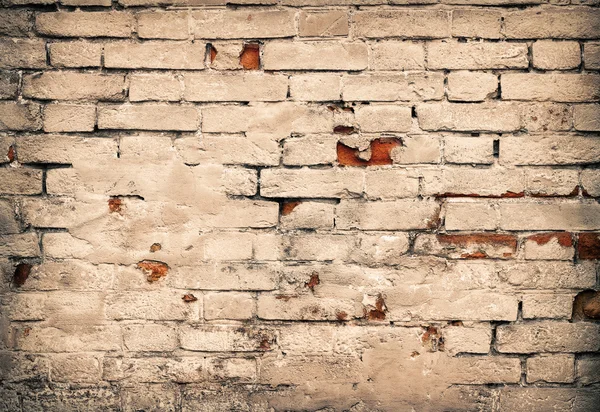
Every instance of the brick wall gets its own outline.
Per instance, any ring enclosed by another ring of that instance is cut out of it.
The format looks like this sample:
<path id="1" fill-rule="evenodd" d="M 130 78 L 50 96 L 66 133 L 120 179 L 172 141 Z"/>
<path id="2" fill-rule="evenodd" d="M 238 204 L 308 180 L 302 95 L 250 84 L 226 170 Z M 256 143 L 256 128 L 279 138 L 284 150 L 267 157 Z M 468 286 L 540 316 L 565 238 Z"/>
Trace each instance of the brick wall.
<path id="1" fill-rule="evenodd" d="M 596 411 L 600 402 L 600 203 L 600 8 L 595 0 L 60 0 L 2 0 L 0 24 L 0 410 L 5 411 L 456 411 Z"/>

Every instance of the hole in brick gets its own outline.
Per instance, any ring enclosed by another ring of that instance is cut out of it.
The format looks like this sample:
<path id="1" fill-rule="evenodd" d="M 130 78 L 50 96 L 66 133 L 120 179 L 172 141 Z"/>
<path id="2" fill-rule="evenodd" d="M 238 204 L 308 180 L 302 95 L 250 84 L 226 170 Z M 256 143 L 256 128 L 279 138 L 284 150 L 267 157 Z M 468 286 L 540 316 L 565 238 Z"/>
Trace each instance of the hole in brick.
<path id="1" fill-rule="evenodd" d="M 32 267 L 30 264 L 25 263 L 21 263 L 16 266 L 16 268 L 13 277 L 13 283 L 18 287 L 23 286 L 28 278 Z"/>
<path id="2" fill-rule="evenodd" d="M 282 216 L 286 216 L 292 213 L 292 212 L 297 206 L 301 204 L 301 202 L 299 201 L 295 201 L 291 202 L 284 202 L 281 209 L 281 214 Z"/>
<path id="3" fill-rule="evenodd" d="M 574 300 L 572 316 L 573 320 L 600 320 L 600 291 L 586 290 L 579 293 Z"/>
<path id="4" fill-rule="evenodd" d="M 150 248 L 150 252 L 154 253 L 155 252 L 159 251 L 163 248 L 162 247 L 160 243 L 153 243 Z"/>
<path id="5" fill-rule="evenodd" d="M 463 322 L 459 320 L 454 320 L 449 322 L 449 324 L 452 326 L 457 326 L 461 327 L 463 326 Z"/>
<path id="6" fill-rule="evenodd" d="M 121 199 L 116 197 L 111 197 L 108 201 L 108 205 L 110 213 L 121 213 L 123 204 Z"/>
<path id="7" fill-rule="evenodd" d="M 431 352 L 442 351 L 444 350 L 444 340 L 442 336 L 441 331 L 436 327 L 432 326 L 423 327 L 424 332 L 421 336 L 422 345 L 427 348 L 427 350 Z"/>
<path id="8" fill-rule="evenodd" d="M 11 145 L 8 150 L 7 157 L 8 161 L 12 163 L 15 159 L 15 151 L 14 146 Z"/>
<path id="9" fill-rule="evenodd" d="M 402 145 L 401 139 L 397 138 L 381 138 L 371 141 L 370 145 L 371 155 L 369 160 L 360 159 L 359 155 L 360 151 L 358 149 L 352 148 L 340 142 L 337 143 L 337 153 L 338 163 L 343 166 L 361 166 L 390 165 L 394 162 L 391 157 L 391 153 L 394 148 Z"/>
<path id="10" fill-rule="evenodd" d="M 194 302 L 198 300 L 193 294 L 185 294 L 182 298 L 183 301 L 187 303 L 189 303 Z"/>
<path id="11" fill-rule="evenodd" d="M 372 320 L 384 320 L 386 316 L 387 308 L 384 300 L 381 294 L 379 294 L 376 299 L 375 304 L 375 308 L 367 311 L 366 315 L 367 319 Z"/>
<path id="12" fill-rule="evenodd" d="M 249 70 L 258 70 L 260 67 L 260 53 L 259 44 L 255 43 L 249 43 L 244 45 L 243 49 L 240 55 L 240 64 L 244 69 Z"/>
<path id="13" fill-rule="evenodd" d="M 498 140 L 494 140 L 493 143 L 493 157 L 495 158 L 499 158 L 500 148 L 500 141 Z"/>
<path id="14" fill-rule="evenodd" d="M 166 263 L 157 261 L 149 260 L 145 260 L 137 263 L 137 267 L 142 270 L 147 277 L 147 281 L 150 283 L 156 282 L 161 278 L 166 276 L 168 271 L 168 266 Z"/>
<path id="15" fill-rule="evenodd" d="M 600 233 L 580 233 L 577 247 L 578 255 L 580 259 L 600 259 Z"/>
<path id="16" fill-rule="evenodd" d="M 334 112 L 338 111 L 342 111 L 347 112 L 354 113 L 354 109 L 353 107 L 338 105 L 328 105 L 327 107 L 330 111 Z"/>
<path id="17" fill-rule="evenodd" d="M 348 314 L 346 312 L 342 311 L 336 313 L 336 317 L 338 321 L 343 321 L 347 320 L 348 316 Z"/>
<path id="18" fill-rule="evenodd" d="M 352 134 L 356 132 L 356 129 L 352 126 L 338 125 L 340 126 L 335 126 L 333 131 L 337 134 L 341 134 L 348 135 Z"/>
<path id="19" fill-rule="evenodd" d="M 320 280 L 319 276 L 317 272 L 313 272 L 310 277 L 309 281 L 306 284 L 305 282 L 305 286 L 314 291 L 314 287 L 320 284 Z"/>
<path id="20" fill-rule="evenodd" d="M 480 133 L 476 132 L 471 133 L 471 136 L 474 137 L 479 137 L 480 135 Z"/>
<path id="21" fill-rule="evenodd" d="M 411 111 L 411 117 L 413 118 L 417 118 L 417 114 L 416 107 L 414 106 L 412 106 Z"/>
<path id="22" fill-rule="evenodd" d="M 213 63 L 215 60 L 217 56 L 218 52 L 215 46 L 211 44 L 207 44 L 208 53 L 210 58 L 210 63 Z"/>

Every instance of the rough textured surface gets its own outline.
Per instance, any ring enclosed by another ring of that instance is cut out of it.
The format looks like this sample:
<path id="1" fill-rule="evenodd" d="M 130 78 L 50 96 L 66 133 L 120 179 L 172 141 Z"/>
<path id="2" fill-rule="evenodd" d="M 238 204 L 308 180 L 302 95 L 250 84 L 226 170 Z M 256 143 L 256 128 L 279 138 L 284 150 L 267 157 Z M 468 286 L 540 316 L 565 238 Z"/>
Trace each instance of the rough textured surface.
<path id="1" fill-rule="evenodd" d="M 600 403 L 600 72 L 600 1 L 579 0 L 3 0 L 0 19 L 0 411 L 318 411 L 322 412 L 471 411 L 596 412 Z"/>

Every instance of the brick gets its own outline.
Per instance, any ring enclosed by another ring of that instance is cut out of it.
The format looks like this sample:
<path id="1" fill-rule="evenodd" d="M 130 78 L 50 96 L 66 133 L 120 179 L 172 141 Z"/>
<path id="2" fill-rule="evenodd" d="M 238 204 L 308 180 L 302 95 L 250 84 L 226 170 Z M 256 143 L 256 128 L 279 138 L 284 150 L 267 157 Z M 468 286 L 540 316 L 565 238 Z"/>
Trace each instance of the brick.
<path id="1" fill-rule="evenodd" d="M 493 164 L 493 142 L 494 138 L 491 136 L 481 136 L 475 137 L 463 136 L 449 135 L 444 137 L 444 157 L 446 162 L 458 164 Z"/>
<path id="2" fill-rule="evenodd" d="M 233 380 L 241 382 L 254 382 L 257 377 L 257 365 L 255 359 L 247 358 L 231 358 L 227 359 L 219 358 L 209 358 L 207 364 L 207 372 L 211 381 L 222 381 Z"/>
<path id="3" fill-rule="evenodd" d="M 523 100 L 544 101 L 567 102 L 577 102 L 594 101 L 600 98 L 600 76 L 593 74 L 557 74 L 551 73 L 537 74 L 529 73 L 525 74 L 517 73 L 511 73 L 501 75 L 502 98 L 505 100 Z"/>
<path id="4" fill-rule="evenodd" d="M 130 37 L 133 31 L 134 23 L 134 19 L 131 14 L 123 12 L 52 12 L 50 13 L 41 13 L 37 15 L 35 24 L 37 32 L 44 35 L 56 37 Z"/>
<path id="5" fill-rule="evenodd" d="M 204 318 L 208 320 L 223 319 L 243 320 L 253 318 L 255 310 L 254 306 L 255 304 L 254 296 L 250 293 L 236 292 L 227 292 L 223 293 L 208 293 L 204 295 Z"/>
<path id="6" fill-rule="evenodd" d="M 89 156 L 93 156 L 98 159 L 116 158 L 117 148 L 117 144 L 116 140 L 108 138 L 83 138 L 74 136 L 60 135 L 33 135 L 20 137 L 18 140 L 20 162 L 25 163 L 55 163 L 68 164 L 81 159 L 85 159 Z"/>
<path id="7" fill-rule="evenodd" d="M 475 102 L 482 101 L 496 96 L 498 87 L 498 80 L 497 76 L 491 73 L 461 72 L 451 72 L 448 76 L 448 100 L 453 101 Z"/>
<path id="8" fill-rule="evenodd" d="M 504 16 L 504 35 L 508 38 L 528 39 L 545 38 L 574 39 L 578 38 L 585 39 L 590 39 L 597 38 L 600 34 L 600 11 L 575 8 L 561 8 L 550 8 L 541 13 L 534 9 L 510 12 Z"/>
<path id="9" fill-rule="evenodd" d="M 360 368 L 358 360 L 352 357 L 334 357 L 330 358 L 308 357 L 290 357 L 280 360 L 273 356 L 263 358 L 260 367 L 261 382 L 275 386 L 280 385 L 299 384 L 307 382 L 309 383 L 318 384 L 352 381 L 358 381 Z"/>
<path id="10" fill-rule="evenodd" d="M 455 259 L 475 259 L 492 258 L 501 259 L 512 258 L 516 255 L 517 239 L 513 235 L 497 234 L 474 233 L 470 234 L 442 234 L 434 235 L 422 234 L 417 237 L 414 248 L 416 253 L 421 254 L 433 255 Z"/>
<path id="11" fill-rule="evenodd" d="M 359 170 L 334 169 L 324 170 L 301 169 L 289 170 L 281 169 L 279 170 L 269 169 L 261 171 L 261 182 L 260 195 L 267 197 L 286 197 L 339 198 L 361 193 L 363 189 L 363 172 Z"/>
<path id="12" fill-rule="evenodd" d="M 443 42 L 432 42 L 427 44 L 427 68 L 432 69 L 471 69 L 475 70 L 486 69 L 506 69 L 527 68 L 529 64 L 528 57 L 528 46 L 524 43 L 493 43 L 471 42 L 466 43 L 441 41 Z"/>
<path id="13" fill-rule="evenodd" d="M 183 40 L 190 37 L 190 30 L 188 26 L 188 22 L 189 16 L 187 12 L 179 12 L 143 12 L 136 15 L 138 24 L 137 29 L 138 36 L 141 38 Z"/>
<path id="14" fill-rule="evenodd" d="M 554 233 L 542 233 L 528 236 L 525 240 L 524 247 L 524 255 L 525 259 L 573 260 L 574 250 L 571 234 L 566 232 L 556 232 Z"/>
<path id="15" fill-rule="evenodd" d="M 591 196 L 596 197 L 600 196 L 600 174 L 597 169 L 586 169 L 581 172 L 581 181 L 583 188 L 584 192 Z"/>
<path id="16" fill-rule="evenodd" d="M 359 42 L 353 43 L 324 41 L 322 42 L 268 42 L 263 49 L 263 69 L 268 70 L 361 70 L 368 68 L 368 48 L 366 44 Z"/>
<path id="17" fill-rule="evenodd" d="M 201 325 L 196 327 L 188 325 L 182 325 L 179 330 L 181 346 L 184 349 L 193 351 L 214 352 L 249 352 L 269 349 L 275 338 L 273 333 L 269 329 L 250 326 L 248 327 L 224 326 Z"/>
<path id="18" fill-rule="evenodd" d="M 527 190 L 530 194 L 540 197 L 551 196 L 574 196 L 578 194 L 579 190 L 579 182 L 578 173 L 574 170 L 562 170 L 544 169 L 540 168 L 535 170 L 532 169 L 526 170 Z"/>
<path id="19" fill-rule="evenodd" d="M 343 261 L 347 259 L 352 249 L 355 245 L 355 240 L 353 236 L 322 234 L 324 235 L 300 235 L 285 237 L 283 240 L 283 251 L 286 256 L 282 257 L 286 260 L 312 260 L 316 261 L 339 260 Z M 304 301 L 302 301 L 300 306 L 304 305 Z"/>
<path id="20" fill-rule="evenodd" d="M 290 96 L 293 100 L 304 101 L 334 101 L 341 100 L 341 76 L 336 74 L 295 74 L 290 77 Z"/>
<path id="21" fill-rule="evenodd" d="M 452 27 L 451 32 L 453 37 L 479 38 L 490 39 L 497 39 L 501 38 L 501 22 L 502 14 L 499 10 L 485 9 L 457 9 L 452 11 Z"/>
<path id="22" fill-rule="evenodd" d="M 134 324 L 123 326 L 122 330 L 125 348 L 130 351 L 150 352 L 161 351 L 174 351 L 178 346 L 178 337 L 176 328 L 170 325 L 156 324 Z"/>
<path id="23" fill-rule="evenodd" d="M 167 69 L 200 70 L 205 68 L 205 44 L 198 42 L 191 43 L 187 42 L 151 41 L 141 43 L 121 42 L 107 43 L 104 47 L 104 66 L 108 68 L 143 69 Z"/>
<path id="24" fill-rule="evenodd" d="M 228 75 L 214 74 L 184 74 L 184 98 L 188 101 L 197 101 L 201 102 L 214 101 L 281 101 L 286 99 L 288 88 L 288 76 L 280 75 L 252 74 L 238 74 Z"/>
<path id="25" fill-rule="evenodd" d="M 511 204 L 507 203 L 503 203 L 499 205 L 499 211 L 501 215 L 500 224 L 500 228 L 508 230 L 592 230 L 600 228 L 600 209 L 593 204 L 581 203 L 539 204 L 531 203 L 521 204 L 515 203 Z"/>
<path id="26" fill-rule="evenodd" d="M 14 234 L 20 232 L 20 228 L 19 224 L 16 219 L 16 213 L 15 205 L 11 202 L 7 200 L 0 200 L 0 234 Z M 333 221 L 333 213 L 332 215 L 332 223 Z"/>
<path id="27" fill-rule="evenodd" d="M 356 112 L 356 119 L 362 132 L 406 132 L 410 130 L 412 125 L 411 108 L 399 106 L 372 105 L 360 107 Z"/>
<path id="28" fill-rule="evenodd" d="M 49 47 L 50 62 L 52 66 L 62 68 L 100 67 L 104 45 L 98 43 L 94 43 L 83 41 L 68 41 L 70 42 L 50 43 Z"/>
<path id="29" fill-rule="evenodd" d="M 178 402 L 177 395 L 179 391 L 177 384 L 166 384 L 162 383 L 154 384 L 150 383 L 146 384 L 138 384 L 134 386 L 128 386 L 124 385 L 120 392 L 120 396 L 121 404 L 124 410 L 147 410 L 156 407 L 163 409 L 171 410 L 175 409 Z"/>
<path id="30" fill-rule="evenodd" d="M 583 53 L 584 57 L 584 65 L 586 69 L 600 69 L 600 43 L 594 42 L 584 43 L 584 49 Z"/>
<path id="31" fill-rule="evenodd" d="M 391 156 L 394 164 L 428 164 L 440 162 L 440 141 L 437 136 L 425 135 L 408 135 L 402 139 L 402 145 L 391 152 Z"/>
<path id="32" fill-rule="evenodd" d="M 43 172 L 37 169 L 19 168 L 1 168 L 0 173 L 1 180 L 0 187 L 0 194 L 15 194 L 32 195 L 41 194 L 42 190 L 42 180 Z"/>
<path id="33" fill-rule="evenodd" d="M 495 209 L 494 204 L 486 203 L 459 201 L 450 202 L 446 205 L 445 228 L 448 230 L 495 230 L 498 226 L 498 217 Z"/>
<path id="34" fill-rule="evenodd" d="M 390 37 L 417 38 L 442 38 L 450 36 L 450 16 L 449 12 L 442 10 L 377 10 L 375 11 L 360 11 L 354 14 L 355 35 L 358 37 L 375 38 L 381 37 L 385 38 Z"/>
<path id="35" fill-rule="evenodd" d="M 334 212 L 335 206 L 331 203 L 302 201 L 304 202 L 292 202 L 284 203 L 282 212 L 280 218 L 280 226 L 285 229 L 329 229 L 333 228 L 334 222 Z"/>
<path id="36" fill-rule="evenodd" d="M 22 234 L 4 235 L 0 236 L 1 243 L 0 244 L 0 256 L 21 257 L 36 257 L 41 255 L 39 244 L 39 239 L 36 233 L 20 233 Z"/>
<path id="37" fill-rule="evenodd" d="M 598 325 L 590 323 L 572 323 L 552 321 L 540 321 L 513 325 L 502 325 L 497 328 L 497 350 L 502 353 L 524 353 L 547 352 L 596 352 L 600 346 L 600 330 Z"/>
<path id="38" fill-rule="evenodd" d="M 164 105 L 125 105 L 121 106 L 100 106 L 98 109 L 98 129 L 128 129 L 151 130 L 177 130 L 192 131 L 198 129 L 198 112 L 194 107 L 186 106 Z"/>
<path id="39" fill-rule="evenodd" d="M 487 354 L 490 350 L 492 336 L 492 332 L 490 327 L 484 324 L 475 324 L 472 326 L 449 326 L 443 330 L 444 342 L 444 348 L 449 354 L 453 356 L 460 353 L 466 353 Z"/>
<path id="40" fill-rule="evenodd" d="M 573 305 L 573 295 L 529 294 L 523 295 L 523 319 L 534 319 L 538 318 L 545 319 L 570 319 Z"/>
<path id="41" fill-rule="evenodd" d="M 337 143 L 336 139 L 329 136 L 311 135 L 308 136 L 296 137 L 285 140 L 283 150 L 283 165 L 294 165 L 298 166 L 305 165 L 332 164 L 336 161 L 337 157 L 336 147 Z M 311 150 L 317 150 L 314 152 Z"/>
<path id="42" fill-rule="evenodd" d="M 400 200 L 392 202 L 365 202 L 349 200 L 340 203 L 336 210 L 337 215 L 336 220 L 336 228 L 344 230 L 352 229 L 373 230 L 403 230 L 424 229 L 437 225 L 439 207 L 437 203 L 432 201 L 404 200 Z"/>
<path id="43" fill-rule="evenodd" d="M 325 106 L 309 106 L 286 103 L 280 103 L 266 106 L 227 106 L 202 108 L 202 132 L 215 133 L 257 132 L 261 134 L 280 134 L 287 135 L 293 133 L 330 133 L 333 129 L 333 115 Z"/>
<path id="44" fill-rule="evenodd" d="M 457 104 L 447 103 L 429 103 L 417 105 L 417 114 L 420 127 L 425 130 L 472 131 L 507 132 L 519 130 L 521 126 L 521 119 L 518 106 L 508 103 Z"/>
<path id="45" fill-rule="evenodd" d="M 579 236 L 579 242 L 577 246 L 578 256 L 581 259 L 598 259 L 600 254 L 599 252 L 600 237 L 595 233 L 580 233 Z"/>
<path id="46" fill-rule="evenodd" d="M 372 200 L 379 199 L 387 200 L 397 198 L 413 198 L 417 196 L 419 191 L 419 180 L 416 174 L 410 171 L 400 170 L 389 169 L 385 170 L 368 170 L 365 174 L 365 193 L 368 198 Z"/>
<path id="47" fill-rule="evenodd" d="M 199 306 L 198 302 L 194 303 L 187 303 L 182 300 L 183 293 L 176 291 L 171 291 L 167 293 L 163 291 L 152 292 L 148 291 L 142 292 L 129 292 L 126 294 L 115 294 L 107 296 L 106 305 L 106 318 L 114 320 L 143 319 L 144 320 L 193 320 L 197 318 L 198 314 Z"/>
<path id="48" fill-rule="evenodd" d="M 130 83 L 129 88 L 129 98 L 131 102 L 146 101 L 180 101 L 183 95 L 181 82 L 178 76 L 170 73 L 152 74 L 136 74 L 130 75 L 129 79 Z"/>
<path id="49" fill-rule="evenodd" d="M 554 355 L 540 355 L 531 357 L 527 359 L 527 383 L 539 382 L 558 383 L 570 383 L 574 381 L 575 369 L 575 359 L 573 355 L 567 354 L 558 354 Z"/>
<path id="50" fill-rule="evenodd" d="M 596 163 L 600 151 L 600 147 L 597 140 L 588 136 L 547 134 L 547 135 L 510 136 L 502 138 L 500 152 L 500 163 L 508 165 L 567 165 Z"/>
<path id="51" fill-rule="evenodd" d="M 354 302 L 348 299 L 317 298 L 310 296 L 304 296 L 270 295 L 262 294 L 258 296 L 257 307 L 257 315 L 260 319 L 275 320 L 305 320 L 309 321 L 330 320 L 338 320 L 338 313 L 347 313 L 349 317 L 358 317 L 362 316 L 362 311 L 356 311 Z"/>
<path id="52" fill-rule="evenodd" d="M 545 262 L 532 262 L 518 263 L 507 261 L 499 265 L 500 276 L 506 283 L 519 289 L 538 289 L 543 290 L 554 289 L 583 289 L 588 287 L 594 283 L 593 266 L 588 263 L 584 264 L 574 264 L 570 262 L 549 261 Z"/>
<path id="53" fill-rule="evenodd" d="M 343 100 L 350 101 L 411 101 L 440 100 L 444 94 L 443 85 L 444 80 L 442 74 L 438 73 L 404 73 L 400 74 L 380 74 L 358 75 L 345 75 L 343 78 Z"/>
<path id="54" fill-rule="evenodd" d="M 153 356 L 155 357 L 129 358 L 123 358 L 105 357 L 102 367 L 103 372 L 102 379 L 111 382 L 118 382 L 125 386 L 140 382 L 145 383 L 163 383 L 167 382 L 188 383 L 200 382 L 205 380 L 205 363 L 203 358 L 193 357 L 188 356 L 173 358 Z"/>
<path id="55" fill-rule="evenodd" d="M 174 268 L 172 275 L 167 280 L 172 283 L 175 287 L 185 289 L 222 290 L 238 290 L 242 291 L 261 290 L 272 290 L 276 289 L 279 273 L 279 269 L 278 265 L 258 264 L 229 263 L 225 264 L 210 265 L 198 267 L 184 267 Z"/>
<path id="56" fill-rule="evenodd" d="M 299 17 L 299 35 L 303 37 L 322 37 L 347 36 L 349 32 L 348 13 L 342 10 L 329 10 L 331 11 L 319 12 L 300 12 Z"/>
<path id="57" fill-rule="evenodd" d="M 27 37 L 33 30 L 33 13 L 26 10 L 16 10 L 4 9 L 0 14 L 0 34 L 8 36 L 19 37 Z"/>
<path id="58" fill-rule="evenodd" d="M 252 196 L 257 193 L 258 174 L 256 170 L 236 167 L 230 167 L 223 170 L 222 178 L 225 192 L 228 194 L 233 195 Z"/>
<path id="59" fill-rule="evenodd" d="M 449 366 L 452 371 L 449 378 L 453 383 L 472 384 L 509 383 L 518 383 L 520 380 L 520 360 L 513 358 L 490 357 L 461 357 L 452 359 Z M 480 372 L 483 370 L 487 371 L 484 373 Z"/>
<path id="60" fill-rule="evenodd" d="M 533 63 L 533 67 L 545 70 L 564 70 L 578 68 L 581 62 L 581 53 L 579 43 L 570 41 L 564 42 L 556 42 L 549 40 L 542 40 L 534 42 L 532 47 Z"/>
<path id="61" fill-rule="evenodd" d="M 522 197 L 525 187 L 525 175 L 520 171 L 515 170 L 499 169 L 459 168 L 444 168 L 433 170 L 423 170 L 422 174 L 423 178 L 421 191 L 423 195 L 430 196 L 445 196 L 452 197 L 459 196 L 482 197 Z"/>
<path id="62" fill-rule="evenodd" d="M 90 132 L 94 130 L 96 118 L 96 107 L 89 105 L 53 104 L 44 107 L 44 132 Z"/>
<path id="63" fill-rule="evenodd" d="M 593 357 L 585 357 L 577 359 L 576 363 L 577 377 L 578 381 L 583 385 L 587 385 L 600 382 L 600 358 L 592 356 Z"/>
<path id="64" fill-rule="evenodd" d="M 0 71 L 0 99 L 11 99 L 17 96 L 18 88 L 19 88 L 20 76 L 18 72 Z"/>
<path id="65" fill-rule="evenodd" d="M 278 165 L 281 154 L 279 145 L 277 140 L 270 135 L 259 134 L 237 135 L 205 135 L 202 140 L 197 146 L 201 151 L 195 160 L 201 162 L 220 163 L 230 165 L 249 165 L 272 166 Z"/>
<path id="66" fill-rule="evenodd" d="M 370 62 L 369 67 L 373 70 L 423 70 L 425 66 L 425 51 L 422 43 L 403 41 L 382 41 L 377 43 L 372 44 L 371 49 Z"/>
<path id="67" fill-rule="evenodd" d="M 525 127 L 529 132 L 566 131 L 571 129 L 573 124 L 573 107 L 566 104 L 554 103 L 521 103 L 521 114 Z"/>
<path id="68" fill-rule="evenodd" d="M 43 357 L 35 357 L 31 356 L 7 353 L 0 354 L 0 361 L 4 365 L 0 375 L 4 381 L 11 382 L 17 382 L 32 379 L 48 379 L 48 373 L 49 369 L 48 360 Z"/>
<path id="69" fill-rule="evenodd" d="M 100 6 L 109 7 L 112 3 L 108 0 L 61 0 L 61 4 L 71 6 Z"/>
<path id="70" fill-rule="evenodd" d="M 295 12 L 290 10 L 261 10 L 253 11 L 249 9 L 247 10 L 215 10 L 197 11 L 192 13 L 193 25 L 193 31 L 195 38 L 208 39 L 262 38 L 292 37 L 296 35 L 295 21 Z"/>
<path id="71" fill-rule="evenodd" d="M 2 102 L 0 105 L 0 130 L 31 131 L 39 130 L 41 127 L 41 112 L 40 105 L 32 103 L 28 104 L 24 104 L 12 102 Z"/>
<path id="72" fill-rule="evenodd" d="M 50 359 L 50 375 L 53 382 L 66 382 L 95 383 L 101 379 L 101 361 L 98 356 L 89 355 L 57 354 Z"/>
<path id="73" fill-rule="evenodd" d="M 30 39 L 8 38 L 4 38 L 0 40 L 0 68 L 5 69 L 15 69 L 19 68 L 28 69 L 42 69 L 46 67 L 46 54 L 45 41 L 41 39 Z"/>
<path id="74" fill-rule="evenodd" d="M 21 350 L 29 352 L 64 352 L 87 351 L 110 351 L 121 350 L 122 338 L 119 326 L 109 325 L 92 326 L 88 325 L 61 325 L 59 326 L 37 326 L 30 328 L 20 328 L 16 330 L 16 340 L 15 347 Z"/>
<path id="75" fill-rule="evenodd" d="M 600 105 L 594 104 L 587 105 L 578 105 L 574 106 L 574 110 L 573 114 L 574 120 L 574 126 L 576 130 L 583 131 L 600 131 Z"/>
<path id="76" fill-rule="evenodd" d="M 98 100 L 117 101 L 124 100 L 126 87 L 124 75 L 108 74 L 85 73 L 62 71 L 53 71 L 40 74 L 31 74 L 23 76 L 23 96 L 25 97 L 43 100 Z"/>

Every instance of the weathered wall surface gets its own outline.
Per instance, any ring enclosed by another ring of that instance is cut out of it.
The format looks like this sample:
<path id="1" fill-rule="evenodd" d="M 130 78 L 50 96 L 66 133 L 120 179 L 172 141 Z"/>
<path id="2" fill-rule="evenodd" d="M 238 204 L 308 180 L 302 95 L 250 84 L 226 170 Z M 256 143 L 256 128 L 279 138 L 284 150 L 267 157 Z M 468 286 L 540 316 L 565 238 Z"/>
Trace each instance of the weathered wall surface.
<path id="1" fill-rule="evenodd" d="M 122 410 L 127 411 L 597 411 L 600 400 L 600 203 L 600 9 L 594 0 L 63 0 L 3 0 L 0 26 L 0 411 Z"/>

